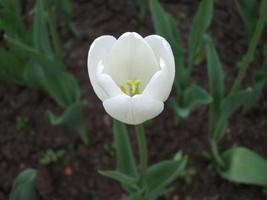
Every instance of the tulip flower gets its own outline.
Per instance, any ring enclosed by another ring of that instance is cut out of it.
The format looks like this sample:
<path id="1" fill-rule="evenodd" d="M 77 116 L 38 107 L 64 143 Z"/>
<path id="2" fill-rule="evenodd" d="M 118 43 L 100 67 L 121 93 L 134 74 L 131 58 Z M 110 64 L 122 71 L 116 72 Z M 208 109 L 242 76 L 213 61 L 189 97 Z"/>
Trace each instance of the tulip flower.
<path id="1" fill-rule="evenodd" d="M 110 115 L 114 118 L 125 123 L 134 125 L 142 123 L 159 115 L 164 110 L 164 103 L 167 99 L 170 93 L 174 81 L 175 69 L 174 57 L 169 43 L 163 38 L 157 35 L 151 35 L 144 38 L 138 34 L 133 32 L 126 32 L 117 39 L 108 35 L 102 36 L 94 40 L 89 50 L 88 57 L 88 69 L 90 81 L 96 94 L 101 100 L 106 111 Z"/>

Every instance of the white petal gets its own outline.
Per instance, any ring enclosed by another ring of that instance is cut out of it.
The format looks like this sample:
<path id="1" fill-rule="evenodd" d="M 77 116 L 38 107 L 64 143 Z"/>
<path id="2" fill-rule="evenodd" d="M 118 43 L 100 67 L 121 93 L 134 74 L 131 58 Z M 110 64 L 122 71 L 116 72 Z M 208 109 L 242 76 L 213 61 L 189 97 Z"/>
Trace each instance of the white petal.
<path id="1" fill-rule="evenodd" d="M 134 97 L 130 97 L 126 95 L 121 95 L 105 100 L 103 103 L 106 112 L 114 118 L 127 124 L 136 125 L 144 122 L 155 117 L 160 114 L 163 110 L 164 106 L 163 102 L 155 100 L 152 98 L 148 96 L 144 95 L 135 95 Z"/>
<path id="2" fill-rule="evenodd" d="M 114 97 L 115 96 L 124 94 L 117 85 L 112 78 L 108 74 L 104 74 L 103 71 L 104 67 L 102 61 L 100 61 L 97 67 L 97 71 L 96 74 L 98 86 L 100 86 L 102 90 L 108 98 Z"/>
<path id="3" fill-rule="evenodd" d="M 117 84 L 118 85 L 125 85 L 127 80 L 137 80 L 135 79 L 141 80 L 140 90 L 142 91 L 151 78 L 160 68 L 159 64 L 157 61 L 152 49 L 148 44 L 141 36 L 136 33 L 131 33 L 129 32 L 122 35 L 116 42 L 113 46 L 107 60 L 104 61 L 104 72 L 110 75 Z"/>
<path id="4" fill-rule="evenodd" d="M 162 69 L 155 74 L 153 76 L 148 84 L 145 89 L 143 93 L 145 95 L 149 95 L 155 99 L 162 101 L 166 101 L 171 91 L 172 87 L 173 86 L 169 84 L 169 79 L 167 67 L 163 59 L 162 60 L 161 58 L 160 63 Z"/>
<path id="5" fill-rule="evenodd" d="M 168 71 L 169 80 L 169 84 L 172 85 L 174 80 L 175 74 L 175 63 L 173 53 L 170 45 L 167 40 L 162 37 L 158 35 L 151 35 L 144 38 L 148 43 L 153 50 L 154 54 L 155 54 L 158 61 L 159 63 L 161 58 L 162 59 L 166 62 L 166 64 Z"/>
<path id="6" fill-rule="evenodd" d="M 110 51 L 113 45 L 116 41 L 116 40 L 117 39 L 112 36 L 102 36 L 98 38 L 94 40 L 94 41 L 90 47 L 88 55 L 88 70 L 90 81 L 96 94 L 102 101 L 106 99 L 108 97 L 101 87 L 99 86 L 97 81 L 96 78 L 96 70 L 100 60 L 101 60 L 105 59 Z"/>

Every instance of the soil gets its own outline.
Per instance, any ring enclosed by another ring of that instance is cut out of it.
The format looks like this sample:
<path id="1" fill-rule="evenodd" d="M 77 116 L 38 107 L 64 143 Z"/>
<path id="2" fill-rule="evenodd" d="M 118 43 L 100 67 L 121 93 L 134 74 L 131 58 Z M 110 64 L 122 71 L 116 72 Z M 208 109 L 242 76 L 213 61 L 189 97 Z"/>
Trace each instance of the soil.
<path id="1" fill-rule="evenodd" d="M 127 31 L 135 31 L 144 36 L 155 33 L 149 15 L 143 24 L 137 20 L 137 9 L 133 6 L 129 6 L 126 0 L 74 0 L 72 5 L 74 16 L 74 21 L 83 39 L 79 41 L 69 34 L 62 31 L 63 45 L 65 56 L 65 62 L 70 70 L 74 73 L 80 85 L 83 98 L 87 100 L 88 105 L 85 110 L 88 134 L 90 141 L 89 146 L 84 146 L 76 133 L 63 126 L 51 126 L 44 117 L 44 113 L 47 109 L 57 112 L 62 112 L 47 95 L 27 88 L 9 83 L 0 83 L 0 177 L 0 200 L 6 200 L 10 191 L 12 183 L 20 171 L 29 167 L 38 169 L 38 200 L 101 200 L 105 199 L 118 200 L 124 192 L 117 183 L 98 174 L 97 169 L 114 169 L 114 153 L 112 147 L 112 120 L 105 112 L 100 100 L 95 95 L 89 82 L 86 63 L 88 49 L 93 39 L 100 35 L 109 34 L 118 36 Z M 195 200 L 263 200 L 264 197 L 260 187 L 234 184 L 223 179 L 213 171 L 209 169 L 209 162 L 203 158 L 202 153 L 208 150 L 207 132 L 208 110 L 205 106 L 195 111 L 177 127 L 173 124 L 174 115 L 168 105 L 162 114 L 146 126 L 151 164 L 160 160 L 171 158 L 176 152 L 180 150 L 187 154 L 189 159 L 189 167 L 194 168 L 197 172 L 190 184 L 185 183 L 184 179 L 178 179 L 171 185 L 174 191 L 164 200 L 183 200 L 188 196 Z M 224 68 L 227 73 L 226 80 L 229 87 L 237 70 L 235 64 L 246 50 L 248 37 L 232 0 L 219 1 L 216 7 L 214 20 L 210 30 L 216 42 Z M 221 150 L 234 146 L 245 146 L 255 151 L 267 159 L 267 90 L 266 87 L 258 105 L 246 114 L 237 113 L 231 118 L 229 128 L 221 146 Z M 174 13 L 178 10 L 185 13 L 186 18 L 180 21 L 179 26 L 185 42 L 187 37 L 190 23 L 197 7 L 197 1 L 189 0 L 166 1 L 164 5 L 170 12 Z M 46 166 L 41 165 L 39 161 L 48 148 L 57 150 L 65 148 L 68 162 L 60 161 Z M 206 70 L 204 65 L 194 69 L 194 80 L 205 87 L 207 83 Z M 17 129 L 17 117 L 29 118 L 29 122 L 24 129 Z M 129 126 L 133 146 L 136 148 L 136 140 Z M 259 62 L 255 61 L 252 66 L 252 72 L 256 70 Z M 256 60 L 260 60 L 261 56 L 258 52 Z M 249 84 L 250 77 L 245 82 Z"/>

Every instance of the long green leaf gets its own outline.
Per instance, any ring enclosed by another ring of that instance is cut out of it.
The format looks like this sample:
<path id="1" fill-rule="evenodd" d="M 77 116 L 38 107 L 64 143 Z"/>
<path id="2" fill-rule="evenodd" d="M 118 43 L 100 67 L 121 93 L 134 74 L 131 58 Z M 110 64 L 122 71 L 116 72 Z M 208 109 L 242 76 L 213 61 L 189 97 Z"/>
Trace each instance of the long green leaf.
<path id="1" fill-rule="evenodd" d="M 260 97 L 262 93 L 262 91 L 267 82 L 267 45 L 265 45 L 263 55 L 264 53 L 264 61 L 261 68 L 256 74 L 253 79 L 253 81 L 251 87 L 252 91 L 251 95 L 248 99 L 244 106 L 244 111 L 246 112 L 250 110 L 256 104 Z"/>
<path id="2" fill-rule="evenodd" d="M 138 178 L 134 177 L 136 178 L 133 177 L 118 171 L 99 171 L 100 174 L 104 176 L 108 177 L 120 182 L 122 184 L 126 186 L 134 189 L 137 190 L 139 189 L 138 184 Z"/>
<path id="3" fill-rule="evenodd" d="M 235 0 L 236 5 L 244 23 L 248 31 L 249 31 L 250 35 L 254 32 L 257 21 L 257 14 L 258 16 L 257 9 L 257 1 L 255 0 Z"/>
<path id="4" fill-rule="evenodd" d="M 75 102 L 79 101 L 80 97 L 80 91 L 77 83 L 73 76 L 65 71 L 57 68 L 53 68 L 53 66 L 41 66 L 37 64 L 33 65 L 33 64 L 28 66 L 27 70 L 25 73 L 25 80 L 30 84 L 28 85 L 33 85 L 40 84 L 41 87 L 55 100 L 57 104 L 64 108 L 68 108 L 67 107 Z"/>
<path id="5" fill-rule="evenodd" d="M 84 117 L 83 112 L 83 110 L 86 104 L 84 103 L 86 102 L 76 102 L 67 107 L 66 109 L 62 115 L 61 116 L 57 116 L 52 113 L 51 111 L 47 111 L 46 114 L 46 115 L 48 119 L 52 125 L 66 125 L 72 128 L 79 133 L 81 138 L 84 143 L 84 144 L 88 145 L 89 143 L 89 141 L 86 130 Z"/>
<path id="6" fill-rule="evenodd" d="M 50 58 L 46 55 L 39 52 L 35 49 L 28 45 L 8 35 L 4 35 L 5 40 L 11 45 L 12 45 L 13 49 L 11 50 L 16 49 L 18 53 L 19 52 L 20 55 L 32 60 L 34 60 L 42 65 L 45 65 L 56 68 L 65 69 L 65 66 L 61 63 L 55 61 Z"/>
<path id="7" fill-rule="evenodd" d="M 176 87 L 180 88 L 184 78 L 184 52 L 183 48 L 180 34 L 177 27 L 174 19 L 166 12 L 164 10 L 161 6 L 158 0 L 152 0 L 154 1 L 150 1 L 150 5 L 154 26 L 157 33 L 158 34 L 166 38 L 170 43 L 173 50 L 175 59 L 176 67 Z"/>
<path id="8" fill-rule="evenodd" d="M 185 169 L 187 161 L 186 157 L 181 156 L 178 160 L 172 160 L 162 161 L 148 168 L 145 179 L 147 184 L 150 195 L 155 197 L 161 194 L 163 189 L 175 179 L 179 176 L 181 172 Z"/>
<path id="9" fill-rule="evenodd" d="M 207 57 L 208 78 L 209 80 L 209 90 L 213 100 L 210 106 L 210 134 L 214 127 L 214 126 L 216 122 L 220 115 L 221 110 L 220 109 L 221 103 L 224 96 L 224 74 L 218 54 L 212 41 L 211 38 L 208 38 L 207 47 L 206 45 Z"/>
<path id="10" fill-rule="evenodd" d="M 10 81 L 15 82 L 19 84 L 22 84 L 23 82 L 23 73 L 25 69 L 26 66 L 21 63 L 24 63 L 26 61 L 22 60 L 15 54 L 3 48 L 0 48 L 0 80 L 5 81 Z"/>
<path id="11" fill-rule="evenodd" d="M 23 17 L 21 12 L 21 8 L 20 1 L 16 0 L 1 0 L 0 3 L 0 19 L 1 23 L 0 30 L 4 31 L 5 33 L 15 38 L 25 42 L 26 40 L 28 43 L 31 35 L 28 30 L 27 30 L 23 20 Z"/>
<path id="12" fill-rule="evenodd" d="M 195 63 L 195 59 L 199 52 L 201 48 L 200 45 L 202 42 L 205 34 L 212 20 L 213 14 L 214 0 L 202 0 L 199 6 L 196 14 L 193 19 L 192 25 L 190 30 L 189 39 L 189 66 L 193 65 Z"/>
<path id="13" fill-rule="evenodd" d="M 35 190 L 36 186 L 37 173 L 36 170 L 32 169 L 26 169 L 18 175 L 13 184 L 9 198 L 9 200 L 35 200 L 36 198 Z"/>
<path id="14" fill-rule="evenodd" d="M 50 41 L 49 39 L 49 35 L 47 27 L 46 13 L 45 11 L 44 4 L 43 0 L 38 0 L 36 3 L 34 20 L 33 27 L 33 34 L 34 48 L 39 51 L 37 52 L 43 53 L 47 54 L 45 55 L 51 58 L 53 57 L 53 54 Z"/>
<path id="15" fill-rule="evenodd" d="M 194 84 L 193 84 L 185 90 L 184 95 L 183 101 L 184 103 L 182 107 L 179 107 L 179 105 L 177 105 L 177 113 L 180 117 L 185 118 L 190 114 L 190 112 L 201 105 L 210 103 L 212 100 L 211 96 L 202 88 Z"/>
<path id="16" fill-rule="evenodd" d="M 216 124 L 212 133 L 212 138 L 216 140 L 217 142 L 223 137 L 225 130 L 227 127 L 228 120 L 232 113 L 245 104 L 250 96 L 251 96 L 252 91 L 249 87 L 247 90 L 244 90 L 234 93 L 231 95 L 224 99 L 221 105 L 221 112 L 220 117 L 216 122 Z"/>
<path id="17" fill-rule="evenodd" d="M 228 150 L 223 153 L 222 156 L 226 164 L 226 169 L 219 172 L 223 177 L 230 181 L 246 184 L 250 184 L 267 187 L 267 161 L 263 158 L 254 152 L 246 148 L 241 147 L 237 147 Z"/>

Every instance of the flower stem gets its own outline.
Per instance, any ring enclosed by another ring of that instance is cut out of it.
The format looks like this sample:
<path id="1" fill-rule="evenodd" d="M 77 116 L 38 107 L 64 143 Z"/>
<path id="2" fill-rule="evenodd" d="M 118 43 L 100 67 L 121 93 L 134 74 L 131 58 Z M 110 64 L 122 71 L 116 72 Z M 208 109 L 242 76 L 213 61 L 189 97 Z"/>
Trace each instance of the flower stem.
<path id="1" fill-rule="evenodd" d="M 62 54 L 60 46 L 59 34 L 58 34 L 56 22 L 53 14 L 52 5 L 50 0 L 45 0 L 45 4 L 48 16 L 48 21 L 51 34 L 53 46 L 54 46 L 55 54 L 56 58 L 58 61 L 62 61 Z"/>
<path id="2" fill-rule="evenodd" d="M 220 167 L 224 167 L 224 163 L 221 157 L 219 152 L 217 143 L 215 141 L 211 141 L 210 143 L 212 152 L 212 154 L 216 162 Z"/>
<path id="3" fill-rule="evenodd" d="M 137 138 L 139 150 L 140 164 L 140 182 L 141 186 L 144 186 L 145 180 L 145 176 L 148 164 L 148 154 L 146 140 L 143 124 L 140 124 L 135 127 Z"/>
<path id="4" fill-rule="evenodd" d="M 258 42 L 262 33 L 263 29 L 267 19 L 267 12 L 264 11 L 260 16 L 260 17 L 256 25 L 256 27 L 253 35 L 249 44 L 249 47 L 245 55 L 242 60 L 240 65 L 240 69 L 236 79 L 234 83 L 229 96 L 231 95 L 238 90 L 239 90 L 241 83 L 245 75 L 250 63 L 252 62 L 254 57 Z"/>

